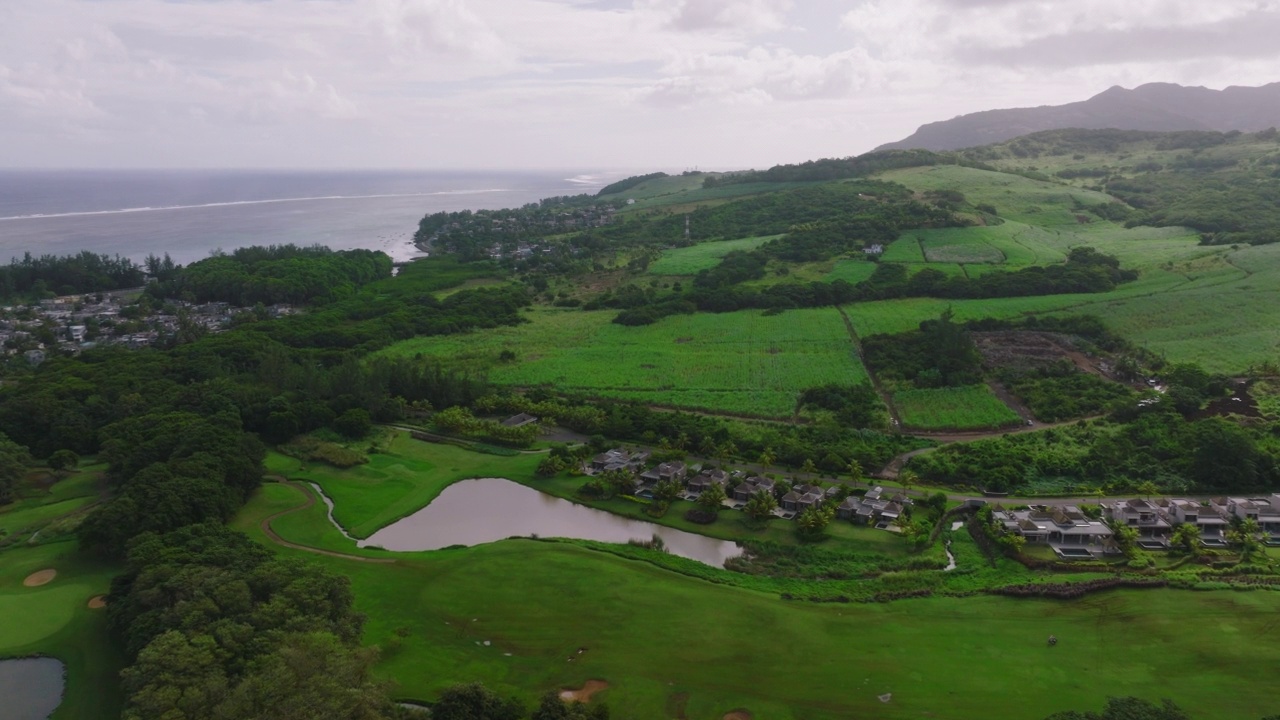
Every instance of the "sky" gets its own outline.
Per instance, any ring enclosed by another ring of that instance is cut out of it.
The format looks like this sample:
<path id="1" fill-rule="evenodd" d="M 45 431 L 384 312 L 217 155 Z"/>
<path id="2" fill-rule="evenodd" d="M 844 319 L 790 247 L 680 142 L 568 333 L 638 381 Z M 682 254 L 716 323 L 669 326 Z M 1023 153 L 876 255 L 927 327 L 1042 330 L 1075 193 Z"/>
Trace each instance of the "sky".
<path id="1" fill-rule="evenodd" d="M 1280 0 L 520 0 L 0 0 L 0 167 L 202 167 L 496 169 L 736 169 L 858 154 L 910 134 L 922 124 L 980 110 L 1073 102 L 1109 88 L 1159 81 L 1218 88 L 1280 81 Z"/>

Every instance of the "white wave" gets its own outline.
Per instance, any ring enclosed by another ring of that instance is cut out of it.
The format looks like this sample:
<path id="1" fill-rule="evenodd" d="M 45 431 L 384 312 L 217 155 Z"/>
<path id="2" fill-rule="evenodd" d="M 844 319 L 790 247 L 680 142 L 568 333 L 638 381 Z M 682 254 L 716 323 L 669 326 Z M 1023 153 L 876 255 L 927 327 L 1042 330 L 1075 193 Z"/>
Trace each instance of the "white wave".
<path id="1" fill-rule="evenodd" d="M 500 188 L 489 189 L 441 191 L 424 193 L 379 194 L 348 196 L 337 195 L 234 201 L 201 204 L 127 208 L 106 210 L 23 215 L 0 217 L 0 221 L 52 219 L 72 217 L 195 209 L 279 203 L 325 201 L 340 200 L 421 197 L 509 192 L 511 190 Z"/>

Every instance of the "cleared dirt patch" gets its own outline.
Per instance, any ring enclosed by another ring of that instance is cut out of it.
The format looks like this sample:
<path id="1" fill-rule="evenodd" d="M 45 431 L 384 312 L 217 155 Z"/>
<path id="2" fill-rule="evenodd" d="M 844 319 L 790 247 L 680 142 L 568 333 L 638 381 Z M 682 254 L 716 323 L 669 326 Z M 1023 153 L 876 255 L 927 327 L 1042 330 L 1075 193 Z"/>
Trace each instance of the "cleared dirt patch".
<path id="1" fill-rule="evenodd" d="M 106 602 L 105 595 L 98 595 L 93 597 L 88 601 L 87 606 L 90 609 L 98 609 L 105 608 L 107 604 Z"/>
<path id="2" fill-rule="evenodd" d="M 56 569 L 44 569 L 31 574 L 26 578 L 23 583 L 25 587 L 36 587 L 41 586 L 53 581 L 57 574 Z"/>
<path id="3" fill-rule="evenodd" d="M 1035 331 L 990 331 L 970 333 L 987 367 L 1000 367 L 1026 370 L 1042 368 L 1067 359 L 1083 372 L 1113 379 L 1105 362 L 1094 359 L 1079 351 L 1071 337 L 1063 334 Z"/>
<path id="4" fill-rule="evenodd" d="M 567 701 L 588 703 L 593 695 L 610 687 L 607 682 L 602 680 L 587 680 L 582 688 L 575 690 L 570 689 L 562 690 L 559 695 L 562 700 Z"/>
<path id="5" fill-rule="evenodd" d="M 737 709 L 729 712 L 723 716 L 723 720 L 752 720 L 753 716 L 750 712 L 744 709 Z"/>

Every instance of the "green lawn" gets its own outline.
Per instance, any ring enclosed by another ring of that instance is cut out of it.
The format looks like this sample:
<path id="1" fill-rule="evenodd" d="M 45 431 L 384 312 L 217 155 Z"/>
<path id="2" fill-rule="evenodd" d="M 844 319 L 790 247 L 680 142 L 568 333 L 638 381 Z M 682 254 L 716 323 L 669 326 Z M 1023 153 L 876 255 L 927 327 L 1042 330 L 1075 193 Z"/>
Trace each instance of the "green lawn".
<path id="1" fill-rule="evenodd" d="M 115 566 L 82 556 L 76 551 L 74 542 L 66 541 L 45 545 L 14 547 L 0 553 L 0 657 L 43 655 L 59 658 L 66 665 L 67 683 L 63 701 L 53 716 L 54 720 L 119 717 L 121 698 L 116 675 L 123 665 L 123 658 L 114 650 L 107 632 L 106 610 L 90 610 L 86 604 L 91 597 L 108 592 L 111 578 L 119 570 Z M 56 569 L 58 574 L 52 582 L 38 587 L 25 587 L 22 582 L 29 574 L 48 568 Z"/>
<path id="2" fill-rule="evenodd" d="M 473 548 L 400 554 L 392 565 L 307 555 L 352 579 L 358 609 L 368 615 L 365 640 L 385 649 L 377 672 L 397 682 L 396 696 L 428 701 L 452 683 L 478 680 L 529 702 L 547 689 L 580 686 L 587 679 L 605 679 L 611 687 L 600 696 L 620 720 L 671 717 L 670 708 L 684 697 L 687 718 L 716 718 L 741 707 L 759 718 L 989 718 L 996 697 L 1003 717 L 1035 719 L 1067 708 L 1098 707 L 1108 694 L 1172 698 L 1198 717 L 1251 720 L 1275 709 L 1270 677 L 1280 655 L 1278 644 L 1247 640 L 1264 636 L 1273 619 L 1278 596 L 1273 593 L 1145 591 L 1108 592 L 1074 602 L 1020 601 L 991 597 L 937 598 L 878 604 L 815 604 L 703 581 L 571 544 L 509 540 Z M 260 507 L 261 493 L 236 522 L 256 535 L 257 518 L 276 510 L 278 501 Z M 312 523 L 324 527 L 323 511 L 311 510 Z M 1061 642 L 1051 649 L 1043 640 L 1052 632 Z M 893 693 L 887 704 L 876 696 Z"/>
<path id="3" fill-rule="evenodd" d="M 668 250 L 664 251 L 661 258 L 648 267 L 649 274 L 660 275 L 693 275 L 702 270 L 716 267 L 729 252 L 752 250 L 780 236 L 765 236 L 730 240 L 705 242 L 687 247 Z"/>
<path id="4" fill-rule="evenodd" d="M 492 382 L 523 386 L 544 385 L 602 396 L 626 398 L 658 405 L 762 417 L 790 418 L 800 389 L 828 383 L 854 384 L 868 377 L 854 351 L 840 314 L 830 307 L 765 316 L 759 311 L 673 316 L 643 327 L 627 327 L 610 322 L 617 312 L 538 309 L 528 313 L 529 323 L 454 337 L 417 338 L 398 343 L 382 352 L 391 355 L 426 355 L 439 358 L 451 366 L 486 373 Z M 501 362 L 498 355 L 506 349 L 516 354 L 515 361 Z"/>
<path id="5" fill-rule="evenodd" d="M 371 454 L 369 463 L 345 471 L 320 463 L 303 464 L 292 458 L 273 453 L 267 462 L 274 473 L 319 484 L 335 504 L 334 518 L 354 537 L 365 538 L 385 526 L 426 506 L 445 488 L 462 479 L 482 477 L 530 476 L 543 455 L 531 454 L 509 457 L 476 453 L 451 445 L 427 443 L 410 438 L 407 433 L 397 432 L 383 453 Z"/>
<path id="6" fill-rule="evenodd" d="M 908 390 L 893 393 L 893 401 L 905 429 L 928 430 L 970 430 L 999 428 L 1018 424 L 1020 418 L 984 385 L 962 387 Z"/>

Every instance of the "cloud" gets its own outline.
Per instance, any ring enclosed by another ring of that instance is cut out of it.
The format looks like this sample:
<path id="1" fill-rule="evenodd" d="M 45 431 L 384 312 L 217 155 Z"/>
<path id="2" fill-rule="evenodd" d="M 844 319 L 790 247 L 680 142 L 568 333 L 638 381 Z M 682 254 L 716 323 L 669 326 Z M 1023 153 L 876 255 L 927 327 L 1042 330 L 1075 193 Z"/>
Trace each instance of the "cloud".
<path id="1" fill-rule="evenodd" d="M 758 104 L 780 100 L 799 100 L 846 97 L 876 81 L 882 69 L 864 53 L 855 49 L 822 56 L 797 54 L 785 49 L 773 49 L 756 47 L 743 54 L 699 55 L 682 56 L 667 64 L 663 69 L 667 76 L 634 92 L 635 99 L 667 106 L 681 106 L 704 102 L 715 103 L 725 102 Z"/>
<path id="2" fill-rule="evenodd" d="M 785 27 L 785 16 L 791 5 L 790 0 L 644 0 L 636 5 L 639 12 L 651 15 L 661 26 L 684 32 L 724 31 L 749 36 L 775 31 Z"/>
<path id="3" fill-rule="evenodd" d="M 1229 58 L 1252 59 L 1280 57 L 1280 13 L 1254 11 L 1239 16 L 1208 23 L 1181 26 L 1151 27 L 1130 26 L 1118 29 L 1088 29 L 1033 38 L 1015 46 L 983 49 L 970 47 L 957 49 L 956 56 L 964 62 L 974 64 L 1043 67 L 1067 67 L 1132 63 L 1153 63 L 1176 62 L 1204 58 Z"/>

